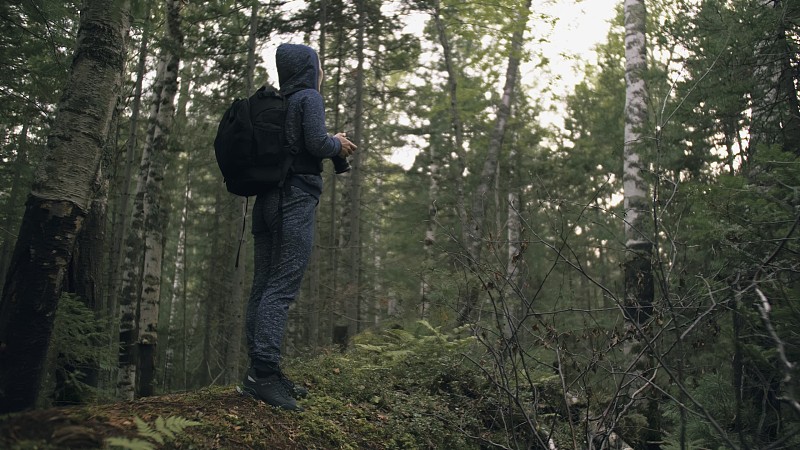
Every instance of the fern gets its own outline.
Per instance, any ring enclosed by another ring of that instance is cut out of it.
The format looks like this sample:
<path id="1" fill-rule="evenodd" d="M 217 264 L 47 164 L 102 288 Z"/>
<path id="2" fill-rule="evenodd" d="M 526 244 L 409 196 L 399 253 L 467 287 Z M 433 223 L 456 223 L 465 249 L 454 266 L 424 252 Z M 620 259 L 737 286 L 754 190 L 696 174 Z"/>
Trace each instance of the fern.
<path id="1" fill-rule="evenodd" d="M 154 427 L 150 425 L 136 415 L 134 419 L 139 437 L 144 439 L 135 438 L 131 439 L 114 437 L 105 439 L 106 444 L 112 448 L 121 448 L 127 450 L 152 450 L 156 448 L 155 443 L 162 445 L 169 441 L 174 439 L 184 431 L 188 427 L 200 425 L 200 423 L 177 416 L 171 416 L 166 419 L 160 416 L 156 418 Z"/>
<path id="2" fill-rule="evenodd" d="M 138 417 L 134 417 L 138 433 L 141 436 L 155 441 L 160 444 L 164 444 L 164 439 L 162 435 L 158 432 L 149 426 L 148 424 Z"/>
<path id="3" fill-rule="evenodd" d="M 110 448 L 117 448 L 127 450 L 155 450 L 155 446 L 150 442 L 139 439 L 132 439 L 116 437 L 105 438 L 106 445 Z"/>
<path id="4" fill-rule="evenodd" d="M 450 332 L 442 331 L 441 326 L 435 327 L 425 320 L 416 321 L 420 328 L 416 333 L 399 328 L 386 330 L 380 335 L 369 333 L 362 334 L 357 338 L 362 342 L 355 342 L 355 347 L 371 358 L 378 366 L 367 365 L 361 367 L 370 371 L 379 368 L 393 367 L 400 363 L 407 363 L 413 358 L 422 359 L 426 365 L 433 361 L 446 355 L 452 356 L 465 349 L 476 340 L 471 334 L 465 336 L 465 331 L 469 331 L 469 326 L 460 327 Z"/>

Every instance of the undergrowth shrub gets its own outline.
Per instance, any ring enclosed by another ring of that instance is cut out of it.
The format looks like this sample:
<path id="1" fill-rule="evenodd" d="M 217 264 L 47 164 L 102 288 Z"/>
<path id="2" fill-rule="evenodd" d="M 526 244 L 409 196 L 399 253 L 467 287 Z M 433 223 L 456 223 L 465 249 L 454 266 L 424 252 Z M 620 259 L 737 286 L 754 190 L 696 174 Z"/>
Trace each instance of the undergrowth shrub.
<path id="1" fill-rule="evenodd" d="M 60 404 L 88 403 L 103 398 L 108 394 L 93 385 L 90 379 L 93 372 L 94 376 L 103 371 L 108 371 L 116 368 L 116 356 L 108 342 L 105 320 L 86 305 L 84 300 L 75 294 L 63 293 L 60 299 L 55 319 L 48 359 L 49 370 L 45 377 L 43 393 L 51 394 L 53 398 L 43 398 L 39 401 L 42 406 L 49 406 L 50 401 Z"/>
<path id="2" fill-rule="evenodd" d="M 486 387 L 484 379 L 473 364 L 462 356 L 474 350 L 474 339 L 464 327 L 445 332 L 423 320 L 407 328 L 397 326 L 379 333 L 366 332 L 355 337 L 351 350 L 341 354 L 329 354 L 305 361 L 295 361 L 291 369 L 309 382 L 315 392 L 327 395 L 311 395 L 302 429 L 313 440 L 326 439 L 329 446 L 346 448 L 350 445 L 367 448 L 471 448 L 476 445 L 471 436 L 485 431 L 477 414 Z M 352 443 L 351 436 L 360 436 L 370 442 Z"/>
<path id="3" fill-rule="evenodd" d="M 133 450 L 153 450 L 160 446 L 164 446 L 170 443 L 181 435 L 187 428 L 200 425 L 200 423 L 177 416 L 172 416 L 165 418 L 159 415 L 152 425 L 137 417 L 133 418 L 136 425 L 138 438 L 114 437 L 106 438 L 105 443 L 110 449 Z"/>

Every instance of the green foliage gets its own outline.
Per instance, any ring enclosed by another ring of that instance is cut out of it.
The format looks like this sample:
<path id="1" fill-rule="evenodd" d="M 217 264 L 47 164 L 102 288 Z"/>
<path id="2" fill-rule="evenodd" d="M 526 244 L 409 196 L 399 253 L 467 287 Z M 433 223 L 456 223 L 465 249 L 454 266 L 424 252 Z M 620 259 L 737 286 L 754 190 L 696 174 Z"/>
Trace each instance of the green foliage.
<path id="1" fill-rule="evenodd" d="M 84 378 L 88 371 L 97 370 L 110 370 L 115 367 L 116 354 L 108 342 L 108 335 L 104 318 L 98 316 L 85 303 L 83 299 L 71 293 L 63 293 L 57 309 L 52 338 L 51 353 L 55 358 L 55 379 L 60 380 L 56 388 L 63 391 L 56 393 L 56 397 L 63 401 L 74 402 L 82 402 L 101 394 L 96 388 L 85 383 Z"/>
<path id="2" fill-rule="evenodd" d="M 200 423 L 177 416 L 172 416 L 165 418 L 161 416 L 157 417 L 153 425 L 149 424 L 137 416 L 134 418 L 139 438 L 109 437 L 104 442 L 111 448 L 116 448 L 128 450 L 152 450 L 169 442 L 174 440 L 182 434 L 187 428 L 200 425 Z"/>
<path id="3" fill-rule="evenodd" d="M 304 435 L 313 442 L 323 438 L 328 442 L 327 447 L 356 448 L 361 446 L 351 440 L 354 436 L 380 443 L 387 448 L 470 448 L 474 443 L 464 434 L 478 433 L 480 420 L 475 413 L 483 384 L 475 367 L 461 355 L 470 350 L 475 340 L 461 328 L 447 332 L 422 320 L 407 328 L 396 327 L 379 334 L 368 332 L 356 336 L 354 348 L 343 355 L 325 355 L 309 361 L 296 361 L 292 369 L 308 381 L 315 392 L 325 392 L 325 396 L 313 395 L 303 405 L 307 407 L 301 427 Z"/>

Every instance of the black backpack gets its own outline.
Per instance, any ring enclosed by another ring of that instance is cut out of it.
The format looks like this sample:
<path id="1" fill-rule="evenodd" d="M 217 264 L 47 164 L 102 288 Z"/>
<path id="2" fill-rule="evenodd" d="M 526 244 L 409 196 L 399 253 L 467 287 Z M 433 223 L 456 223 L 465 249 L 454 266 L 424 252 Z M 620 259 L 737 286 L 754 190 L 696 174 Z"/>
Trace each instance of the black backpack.
<path id="1" fill-rule="evenodd" d="M 214 143 L 216 160 L 221 171 L 228 191 L 239 196 L 252 196 L 283 185 L 297 151 L 287 143 L 284 128 L 287 102 L 284 96 L 271 86 L 263 86 L 249 98 L 235 100 L 224 114 L 220 122 Z"/>

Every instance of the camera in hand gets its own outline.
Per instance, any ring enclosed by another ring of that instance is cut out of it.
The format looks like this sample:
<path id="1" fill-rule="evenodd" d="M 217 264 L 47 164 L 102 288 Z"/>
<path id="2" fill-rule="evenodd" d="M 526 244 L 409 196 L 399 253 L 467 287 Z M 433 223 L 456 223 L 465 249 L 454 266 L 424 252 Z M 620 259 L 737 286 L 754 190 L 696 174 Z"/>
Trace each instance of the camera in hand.
<path id="1" fill-rule="evenodd" d="M 340 174 L 348 172 L 351 170 L 351 166 L 347 159 L 337 155 L 331 158 L 334 165 L 334 169 L 336 174 Z"/>

